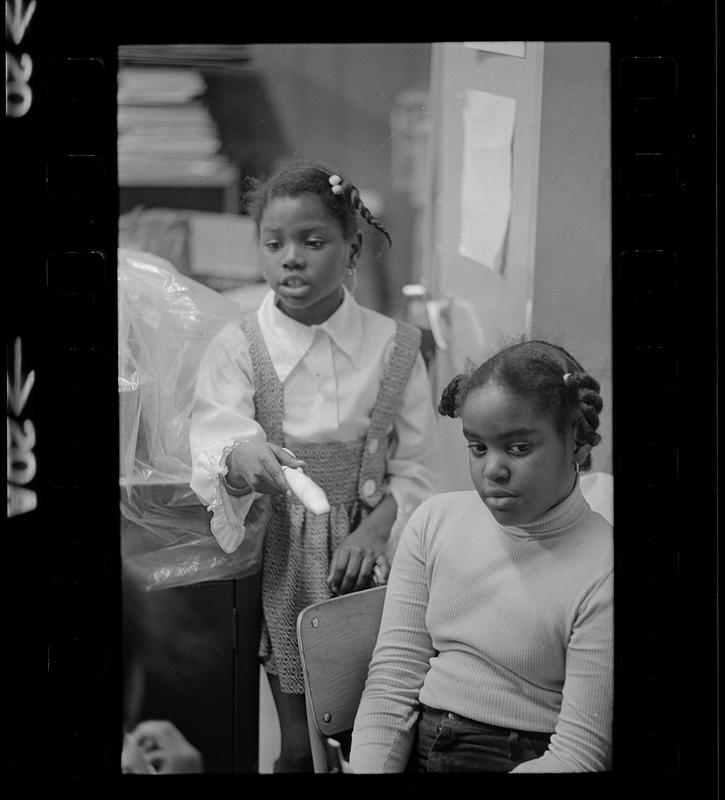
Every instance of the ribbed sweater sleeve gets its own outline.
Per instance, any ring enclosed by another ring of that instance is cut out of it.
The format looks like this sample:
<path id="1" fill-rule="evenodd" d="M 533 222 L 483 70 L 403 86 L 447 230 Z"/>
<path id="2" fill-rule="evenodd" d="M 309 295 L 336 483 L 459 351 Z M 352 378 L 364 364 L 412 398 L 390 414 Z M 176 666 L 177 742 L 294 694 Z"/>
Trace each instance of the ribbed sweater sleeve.
<path id="1" fill-rule="evenodd" d="M 404 772 L 412 747 L 418 714 L 418 694 L 430 665 L 430 658 L 435 654 L 425 622 L 428 599 L 426 564 L 420 533 L 425 516 L 418 507 L 406 527 L 395 555 L 387 589 L 381 624 L 381 630 L 371 662 L 362 702 L 355 721 L 351 750 L 352 771 L 365 773 Z"/>
<path id="2" fill-rule="evenodd" d="M 611 769 L 611 743 L 613 668 L 613 595 L 612 590 L 613 576 L 610 572 L 584 601 L 578 612 L 566 651 L 566 668 L 561 707 L 555 729 L 547 750 L 541 757 L 520 764 L 512 771 L 535 773 L 605 771 Z"/>

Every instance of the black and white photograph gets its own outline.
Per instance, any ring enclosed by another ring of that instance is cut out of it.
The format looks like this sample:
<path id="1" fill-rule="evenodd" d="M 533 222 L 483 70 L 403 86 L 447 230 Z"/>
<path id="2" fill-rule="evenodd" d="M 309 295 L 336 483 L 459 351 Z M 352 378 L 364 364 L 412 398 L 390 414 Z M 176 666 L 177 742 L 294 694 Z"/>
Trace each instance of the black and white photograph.
<path id="1" fill-rule="evenodd" d="M 121 548 L 128 584 L 174 620 L 148 634 L 159 651 L 140 698 L 128 688 L 124 769 L 130 772 L 596 772 L 612 768 L 613 550 L 610 49 L 606 42 L 473 42 L 121 46 L 118 75 L 119 251 L 118 255 Z"/>

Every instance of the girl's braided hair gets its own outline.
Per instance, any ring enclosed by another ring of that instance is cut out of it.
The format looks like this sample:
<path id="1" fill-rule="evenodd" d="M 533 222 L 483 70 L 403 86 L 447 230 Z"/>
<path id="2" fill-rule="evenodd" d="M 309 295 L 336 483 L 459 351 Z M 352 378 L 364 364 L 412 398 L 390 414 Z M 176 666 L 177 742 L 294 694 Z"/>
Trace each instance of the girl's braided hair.
<path id="1" fill-rule="evenodd" d="M 319 197 L 328 212 L 339 221 L 346 239 L 351 238 L 358 229 L 357 214 L 386 238 L 388 245 L 392 246 L 391 236 L 387 230 L 374 216 L 363 202 L 358 189 L 347 179 L 341 178 L 338 184 L 340 188 L 334 191 L 330 179 L 337 174 L 328 166 L 315 162 L 307 162 L 301 161 L 284 165 L 262 182 L 249 178 L 246 183 L 248 187 L 245 197 L 247 210 L 259 229 L 263 212 L 271 200 L 280 197 L 295 197 L 305 194 L 313 194 Z"/>
<path id="2" fill-rule="evenodd" d="M 551 416 L 558 431 L 564 436 L 569 425 L 574 424 L 576 444 L 596 446 L 602 437 L 596 432 L 600 422 L 599 415 L 603 407 L 599 382 L 586 372 L 578 361 L 561 347 L 538 339 L 515 344 L 505 348 L 472 370 L 455 376 L 443 391 L 438 408 L 440 415 L 457 417 L 469 392 L 473 389 L 494 384 L 532 402 L 537 411 Z M 586 470 L 591 469 L 591 453 L 580 467 Z"/>

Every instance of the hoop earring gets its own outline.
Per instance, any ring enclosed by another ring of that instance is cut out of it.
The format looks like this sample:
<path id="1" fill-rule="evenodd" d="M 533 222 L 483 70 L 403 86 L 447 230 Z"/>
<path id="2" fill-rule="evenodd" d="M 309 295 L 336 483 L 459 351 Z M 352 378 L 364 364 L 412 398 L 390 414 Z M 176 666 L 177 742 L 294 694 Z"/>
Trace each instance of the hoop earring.
<path id="1" fill-rule="evenodd" d="M 576 475 L 580 474 L 580 470 L 581 466 L 579 461 L 575 459 L 574 466 L 574 470 Z"/>
<path id="2" fill-rule="evenodd" d="M 349 289 L 350 293 L 354 296 L 357 288 L 357 276 L 355 267 L 347 267 L 347 277 L 352 278 L 352 288 Z"/>

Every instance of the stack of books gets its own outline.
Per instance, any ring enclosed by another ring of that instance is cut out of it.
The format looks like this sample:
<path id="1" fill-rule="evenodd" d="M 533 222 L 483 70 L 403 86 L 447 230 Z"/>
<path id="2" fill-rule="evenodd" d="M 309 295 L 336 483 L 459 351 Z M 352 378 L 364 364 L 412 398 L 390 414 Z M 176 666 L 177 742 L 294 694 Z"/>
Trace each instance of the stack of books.
<path id="1" fill-rule="evenodd" d="M 233 165 L 221 152 L 221 141 L 215 124 L 203 100 L 206 87 L 201 71 L 189 68 L 121 66 L 118 77 L 118 165 L 120 186 L 201 186 L 206 185 L 225 186 L 236 180 Z"/>

